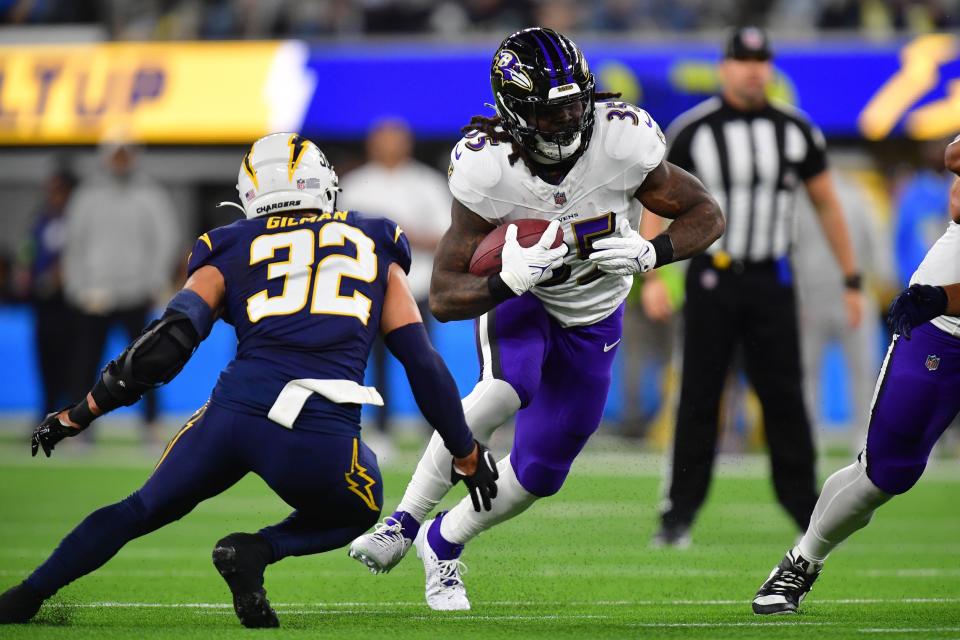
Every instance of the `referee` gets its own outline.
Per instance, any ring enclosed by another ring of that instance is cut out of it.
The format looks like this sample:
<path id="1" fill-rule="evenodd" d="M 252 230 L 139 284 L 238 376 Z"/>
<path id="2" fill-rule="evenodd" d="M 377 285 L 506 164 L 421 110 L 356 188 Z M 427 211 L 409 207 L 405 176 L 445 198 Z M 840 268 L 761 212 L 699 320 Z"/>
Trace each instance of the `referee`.
<path id="1" fill-rule="evenodd" d="M 821 225 L 846 281 L 844 298 L 850 327 L 859 324 L 862 312 L 861 283 L 844 218 L 827 168 L 823 135 L 803 114 L 785 105 L 769 103 L 765 93 L 772 76 L 772 51 L 766 33 L 748 26 L 733 32 L 718 70 L 722 92 L 678 117 L 668 130 L 669 161 L 695 174 L 719 201 L 726 217 L 726 232 L 706 253 L 691 260 L 685 282 L 683 371 L 669 488 L 653 545 L 684 547 L 690 544 L 690 527 L 708 492 L 716 452 L 720 398 L 737 347 L 742 349 L 747 375 L 761 402 L 776 495 L 801 532 L 805 530 L 817 499 L 814 444 L 803 398 L 796 301 L 789 257 L 793 236 L 793 201 L 796 189 L 802 185 L 814 203 Z"/>

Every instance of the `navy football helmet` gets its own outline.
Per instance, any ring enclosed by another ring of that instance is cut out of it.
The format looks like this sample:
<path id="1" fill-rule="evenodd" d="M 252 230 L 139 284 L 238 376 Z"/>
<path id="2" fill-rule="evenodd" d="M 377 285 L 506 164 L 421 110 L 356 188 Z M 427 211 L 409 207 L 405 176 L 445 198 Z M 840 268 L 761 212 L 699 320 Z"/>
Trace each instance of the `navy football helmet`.
<path id="1" fill-rule="evenodd" d="M 507 37 L 498 48 L 492 61 L 491 80 L 496 110 L 501 119 L 504 130 L 525 149 L 548 161 L 558 162 L 572 157 L 586 146 L 594 119 L 594 78 L 580 49 L 568 38 L 548 28 L 535 27 L 522 30 Z"/>

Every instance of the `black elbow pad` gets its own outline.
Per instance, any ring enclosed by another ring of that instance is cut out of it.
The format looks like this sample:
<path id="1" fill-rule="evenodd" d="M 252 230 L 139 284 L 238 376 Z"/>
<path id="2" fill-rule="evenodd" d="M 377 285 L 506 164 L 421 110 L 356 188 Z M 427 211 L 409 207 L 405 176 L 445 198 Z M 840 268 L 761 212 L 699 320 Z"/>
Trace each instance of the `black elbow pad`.
<path id="1" fill-rule="evenodd" d="M 174 378 L 190 358 L 200 342 L 200 338 L 188 316 L 178 311 L 168 311 L 163 317 L 150 323 L 136 340 L 116 359 L 108 363 L 91 393 L 99 409 L 104 413 L 120 406 L 133 405 L 147 391 L 165 384 Z"/>

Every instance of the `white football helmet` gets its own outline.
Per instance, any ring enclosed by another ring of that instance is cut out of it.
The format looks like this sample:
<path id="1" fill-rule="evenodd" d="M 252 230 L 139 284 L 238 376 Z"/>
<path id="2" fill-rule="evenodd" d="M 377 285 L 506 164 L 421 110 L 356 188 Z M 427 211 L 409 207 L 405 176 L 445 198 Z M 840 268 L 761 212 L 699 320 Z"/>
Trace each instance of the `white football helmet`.
<path id="1" fill-rule="evenodd" d="M 239 170 L 237 188 L 242 207 L 247 218 L 284 211 L 308 209 L 317 209 L 328 213 L 335 211 L 336 195 L 339 191 L 337 174 L 321 150 L 312 142 L 296 133 L 274 133 L 256 140 L 244 157 Z"/>

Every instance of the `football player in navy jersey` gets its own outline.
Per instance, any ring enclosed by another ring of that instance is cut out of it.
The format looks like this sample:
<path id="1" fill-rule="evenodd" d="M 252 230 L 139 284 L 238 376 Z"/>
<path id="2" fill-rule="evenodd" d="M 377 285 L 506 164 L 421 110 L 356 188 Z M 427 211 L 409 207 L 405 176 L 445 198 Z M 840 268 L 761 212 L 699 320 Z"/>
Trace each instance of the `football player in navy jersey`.
<path id="1" fill-rule="evenodd" d="M 451 480 L 463 479 L 478 509 L 489 508 L 496 491 L 497 468 L 486 448 L 475 441 L 465 421 L 456 384 L 427 338 L 416 304 L 405 282 L 411 253 L 403 231 L 390 220 L 335 210 L 337 176 L 318 147 L 297 134 L 277 133 L 257 140 L 243 159 L 237 186 L 246 218 L 200 236 L 188 261 L 188 280 L 163 313 L 121 355 L 107 365 L 93 389 L 78 404 L 49 415 L 33 432 L 32 455 L 41 449 L 48 457 L 60 439 L 77 435 L 98 416 L 137 401 L 145 391 L 171 381 L 220 317 L 235 327 L 239 343 L 236 357 L 223 371 L 209 399 L 173 437 L 145 485 L 125 499 L 91 513 L 25 581 L 0 595 L 0 623 L 27 622 L 57 590 L 103 565 L 129 541 L 183 517 L 202 501 L 222 492 L 252 471 L 295 510 L 284 520 L 254 533 L 232 533 L 215 544 L 212 561 L 232 592 L 235 610 L 243 626 L 272 627 L 280 625 L 262 587 L 265 566 L 286 557 L 318 553 L 342 547 L 377 521 L 382 506 L 382 484 L 375 456 L 360 439 L 360 404 L 383 404 L 376 389 L 363 386 L 365 364 L 377 330 L 405 369 L 419 407 L 454 457 Z"/>

